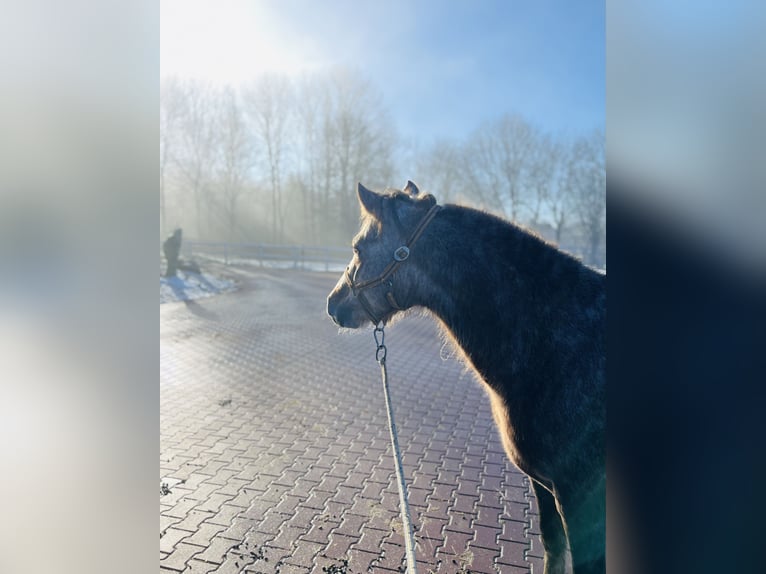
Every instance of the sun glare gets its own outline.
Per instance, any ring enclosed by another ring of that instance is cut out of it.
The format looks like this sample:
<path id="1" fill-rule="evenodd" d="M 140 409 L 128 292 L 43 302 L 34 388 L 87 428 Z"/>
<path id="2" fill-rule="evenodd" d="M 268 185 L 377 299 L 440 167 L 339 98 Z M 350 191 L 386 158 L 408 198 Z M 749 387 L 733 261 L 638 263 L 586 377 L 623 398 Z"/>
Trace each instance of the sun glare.
<path id="1" fill-rule="evenodd" d="M 214 83 L 238 85 L 264 73 L 279 73 L 291 75 L 317 67 L 319 51 L 308 38 L 291 37 L 265 3 L 230 0 L 212 3 L 198 0 L 162 0 L 160 9 L 161 21 L 161 76 L 191 77 L 208 80 Z"/>

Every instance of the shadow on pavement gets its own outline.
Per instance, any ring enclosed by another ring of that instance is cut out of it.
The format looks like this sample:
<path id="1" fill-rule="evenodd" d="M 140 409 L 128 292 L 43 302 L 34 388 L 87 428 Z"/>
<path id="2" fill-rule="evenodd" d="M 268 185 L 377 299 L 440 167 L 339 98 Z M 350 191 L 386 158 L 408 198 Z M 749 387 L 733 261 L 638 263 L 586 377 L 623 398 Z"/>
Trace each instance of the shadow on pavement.
<path id="1" fill-rule="evenodd" d="M 193 300 L 185 300 L 184 303 L 187 309 L 195 315 L 207 320 L 214 321 L 219 321 L 219 317 L 216 313 L 206 309 Z"/>

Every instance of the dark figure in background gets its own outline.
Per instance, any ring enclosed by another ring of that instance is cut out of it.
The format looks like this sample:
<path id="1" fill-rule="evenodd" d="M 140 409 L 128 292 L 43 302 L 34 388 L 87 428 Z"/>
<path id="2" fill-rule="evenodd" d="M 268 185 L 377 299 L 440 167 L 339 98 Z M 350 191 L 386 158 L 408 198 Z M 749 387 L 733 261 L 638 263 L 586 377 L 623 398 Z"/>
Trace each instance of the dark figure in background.
<path id="1" fill-rule="evenodd" d="M 170 277 L 175 276 L 178 265 L 180 251 L 182 239 L 182 232 L 181 228 L 177 228 L 163 243 L 163 250 L 167 264 L 165 276 Z"/>

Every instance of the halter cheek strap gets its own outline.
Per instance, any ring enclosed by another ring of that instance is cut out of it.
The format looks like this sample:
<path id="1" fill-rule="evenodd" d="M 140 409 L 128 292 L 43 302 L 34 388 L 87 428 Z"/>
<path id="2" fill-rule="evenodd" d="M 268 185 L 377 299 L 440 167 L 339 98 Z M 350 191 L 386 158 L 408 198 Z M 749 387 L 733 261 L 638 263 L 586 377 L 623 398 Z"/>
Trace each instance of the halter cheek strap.
<path id="1" fill-rule="evenodd" d="M 377 277 L 366 281 L 357 282 L 355 276 L 358 271 L 357 267 L 353 276 L 347 266 L 344 276 L 353 293 L 357 298 L 365 311 L 375 325 L 380 324 L 380 318 L 374 314 L 364 291 L 382 284 L 388 280 L 388 290 L 385 297 L 392 309 L 397 310 L 403 309 L 396 301 L 393 294 L 393 274 L 398 267 L 409 258 L 411 249 L 441 208 L 439 205 L 434 205 L 420 221 L 410 236 L 406 243 L 396 249 L 393 254 L 392 260 Z"/>

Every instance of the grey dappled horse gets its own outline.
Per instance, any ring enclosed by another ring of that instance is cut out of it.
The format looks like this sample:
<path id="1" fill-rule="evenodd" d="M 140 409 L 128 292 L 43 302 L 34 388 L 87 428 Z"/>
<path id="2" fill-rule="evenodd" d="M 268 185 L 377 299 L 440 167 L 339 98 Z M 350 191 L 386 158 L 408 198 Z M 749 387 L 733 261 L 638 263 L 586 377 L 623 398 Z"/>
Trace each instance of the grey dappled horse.
<path id="1" fill-rule="evenodd" d="M 369 323 L 386 323 L 401 310 L 426 308 L 441 324 L 485 386 L 505 450 L 511 461 L 529 476 L 538 501 L 545 558 L 545 574 L 565 573 L 568 547 L 575 574 L 605 573 L 605 365 L 606 277 L 521 228 L 483 211 L 452 205 L 439 206 L 432 195 L 421 195 L 416 185 L 409 181 L 403 191 L 381 194 L 357 186 L 362 213 L 361 228 L 353 240 L 353 259 L 328 298 L 327 312 L 340 327 L 359 328 Z"/>

